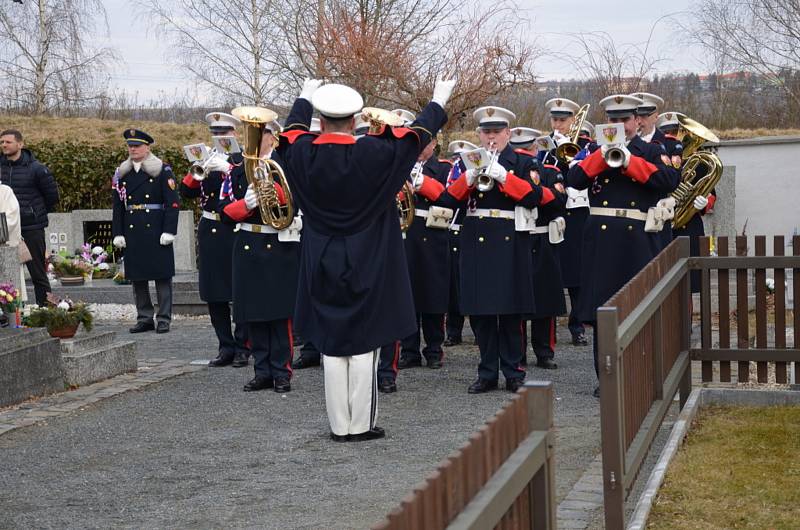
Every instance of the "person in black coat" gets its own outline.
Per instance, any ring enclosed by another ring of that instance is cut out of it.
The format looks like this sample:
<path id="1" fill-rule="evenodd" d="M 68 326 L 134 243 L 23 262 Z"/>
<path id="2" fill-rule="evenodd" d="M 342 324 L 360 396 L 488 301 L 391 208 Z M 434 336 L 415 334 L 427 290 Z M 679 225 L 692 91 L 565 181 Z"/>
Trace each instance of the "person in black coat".
<path id="1" fill-rule="evenodd" d="M 307 126 L 313 109 L 306 94 L 311 91 L 313 106 L 320 113 L 321 135 L 295 129 L 283 134 L 280 150 L 285 159 L 292 191 L 304 215 L 304 231 L 295 317 L 298 333 L 317 347 L 323 355 L 326 402 L 332 440 L 344 442 L 381 438 L 386 434 L 376 425 L 378 349 L 412 333 L 416 329 L 413 300 L 395 200 L 421 151 L 447 120 L 443 107 L 453 88 L 454 81 L 437 81 L 433 99 L 409 127 L 384 127 L 357 140 L 351 134 L 355 127 L 354 115 L 364 106 L 361 96 L 351 88 L 334 83 L 315 90 L 320 81 L 308 80 L 300 97 L 295 102 L 287 123 Z"/>
<path id="2" fill-rule="evenodd" d="M 155 329 L 157 333 L 167 333 L 170 327 L 172 304 L 172 278 L 175 274 L 173 243 L 177 231 L 179 207 L 179 198 L 171 167 L 150 152 L 150 146 L 154 141 L 151 136 L 141 130 L 129 129 L 122 134 L 128 144 L 129 158 L 118 167 L 112 180 L 112 225 L 113 245 L 118 248 L 124 248 L 125 277 L 132 282 L 137 313 L 137 323 L 128 331 L 138 333 Z M 149 280 L 155 280 L 158 301 L 157 326 L 153 322 L 154 309 L 150 297 Z"/>
<path id="3" fill-rule="evenodd" d="M 46 272 L 45 258 L 46 246 L 44 230 L 48 225 L 48 213 L 53 211 L 59 199 L 59 192 L 54 179 L 48 168 L 37 160 L 29 150 L 24 148 L 23 137 L 20 131 L 11 129 L 0 132 L 0 146 L 3 150 L 0 159 L 0 183 L 10 186 L 19 202 L 22 238 L 30 251 L 32 259 L 27 265 L 33 284 L 37 306 L 47 305 L 47 293 L 52 292 Z"/>
<path id="4" fill-rule="evenodd" d="M 209 366 L 227 366 L 242 367 L 248 364 L 247 340 L 244 323 L 237 324 L 234 331 L 231 325 L 232 277 L 232 258 L 234 239 L 233 224 L 223 223 L 219 212 L 222 194 L 230 194 L 230 169 L 242 164 L 242 154 L 238 152 L 229 155 L 227 160 L 219 155 L 210 159 L 205 174 L 190 171 L 181 182 L 180 192 L 183 197 L 200 200 L 202 215 L 197 229 L 199 282 L 200 298 L 207 303 L 210 319 L 218 340 L 218 356 L 209 362 Z M 206 115 L 212 136 L 237 136 L 236 127 L 241 122 L 232 115 L 220 112 L 213 112 Z"/>
<path id="5" fill-rule="evenodd" d="M 496 153 L 493 162 L 482 168 L 473 167 L 461 175 L 457 181 L 447 188 L 447 193 L 466 213 L 460 236 L 460 298 L 462 314 L 468 315 L 480 350 L 481 358 L 478 369 L 478 377 L 468 388 L 468 393 L 483 393 L 497 388 L 500 370 L 505 375 L 506 390 L 515 391 L 524 383 L 525 371 L 521 364 L 523 357 L 522 315 L 535 313 L 531 238 L 530 231 L 534 229 L 535 209 L 556 199 L 550 190 L 535 183 L 533 177 L 538 167 L 534 158 L 516 153 L 508 143 L 510 136 L 509 122 L 516 117 L 510 110 L 489 106 L 477 109 L 473 115 L 479 125 L 479 137 L 483 147 Z M 479 173 L 491 179 L 480 187 L 476 187 Z"/>
<path id="6" fill-rule="evenodd" d="M 589 155 L 569 170 L 567 184 L 579 190 L 589 189 L 590 213 L 585 225 L 582 252 L 582 281 L 578 317 L 583 322 L 595 325 L 597 308 L 603 304 L 660 252 L 660 228 L 652 232 L 645 231 L 647 211 L 678 186 L 675 173 L 667 170 L 661 146 L 646 143 L 637 134 L 635 111 L 642 100 L 626 95 L 612 95 L 599 102 L 611 121 L 623 124 L 627 143 L 623 148 L 624 158 L 622 166 L 615 168 L 609 166 L 604 157 L 606 146 L 588 145 Z M 595 368 L 597 371 L 597 333 L 594 333 Z"/>

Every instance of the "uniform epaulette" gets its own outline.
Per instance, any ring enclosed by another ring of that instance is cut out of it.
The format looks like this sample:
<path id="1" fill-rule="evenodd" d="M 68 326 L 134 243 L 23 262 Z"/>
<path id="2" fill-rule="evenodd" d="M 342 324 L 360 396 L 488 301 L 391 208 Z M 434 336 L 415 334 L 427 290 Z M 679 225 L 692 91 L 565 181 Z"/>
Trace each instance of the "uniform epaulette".
<path id="1" fill-rule="evenodd" d="M 552 169 L 560 172 L 560 168 L 558 166 L 550 164 L 543 164 L 543 167 L 550 169 Z"/>
<path id="2" fill-rule="evenodd" d="M 678 141 L 677 137 L 671 134 L 665 134 L 665 137 L 674 140 Z"/>
<path id="3" fill-rule="evenodd" d="M 535 153 L 532 152 L 522 148 L 518 148 L 514 149 L 514 153 L 521 154 L 532 157 L 536 157 Z"/>
<path id="4" fill-rule="evenodd" d="M 442 163 L 446 163 L 453 167 L 454 163 L 454 162 L 448 159 L 438 159 L 438 162 Z"/>

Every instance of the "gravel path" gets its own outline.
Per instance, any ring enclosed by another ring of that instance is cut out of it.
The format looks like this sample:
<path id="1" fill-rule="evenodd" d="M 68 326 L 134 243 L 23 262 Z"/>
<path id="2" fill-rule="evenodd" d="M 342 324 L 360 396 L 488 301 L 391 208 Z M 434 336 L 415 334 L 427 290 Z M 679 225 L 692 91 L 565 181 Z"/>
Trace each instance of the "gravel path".
<path id="1" fill-rule="evenodd" d="M 296 371 L 291 394 L 241 393 L 241 387 L 251 376 L 253 367 L 209 369 L 117 396 L 78 412 L 0 436 L 0 528 L 228 528 L 363 528 L 378 520 L 448 453 L 455 449 L 511 396 L 504 390 L 474 397 L 465 392 L 476 371 L 477 349 L 470 345 L 448 350 L 444 369 L 436 371 L 421 368 L 403 371 L 398 379 L 399 393 L 380 397 L 379 424 L 388 430 L 385 440 L 358 444 L 335 444 L 329 441 L 320 368 Z M 558 495 L 561 499 L 599 451 L 599 405 L 591 395 L 594 384 L 590 347 L 559 346 L 557 372 L 530 369 L 528 379 L 554 380 L 556 393 Z M 127 335 L 128 323 L 100 323 L 97 330 L 119 330 L 121 338 L 135 337 L 141 358 L 209 359 L 215 352 L 213 332 L 207 320 L 173 322 L 173 331 L 166 335 Z M 569 336 L 562 327 L 558 339 L 564 341 Z"/>

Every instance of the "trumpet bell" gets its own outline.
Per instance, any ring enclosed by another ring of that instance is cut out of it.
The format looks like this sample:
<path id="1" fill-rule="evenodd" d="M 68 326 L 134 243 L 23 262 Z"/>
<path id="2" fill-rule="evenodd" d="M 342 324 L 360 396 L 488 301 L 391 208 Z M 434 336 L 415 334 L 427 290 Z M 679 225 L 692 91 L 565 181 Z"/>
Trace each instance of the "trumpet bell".
<path id="1" fill-rule="evenodd" d="M 476 184 L 478 191 L 483 192 L 487 192 L 494 188 L 494 179 L 490 176 L 485 174 L 477 175 Z"/>
<path id="2" fill-rule="evenodd" d="M 277 120 L 278 116 L 276 112 L 266 108 L 253 106 L 243 106 L 232 109 L 231 113 L 232 115 L 243 122 L 246 122 L 252 124 L 265 124 Z"/>
<path id="3" fill-rule="evenodd" d="M 577 155 L 581 150 L 580 146 L 576 143 L 568 142 L 557 146 L 555 154 L 557 158 L 561 161 L 568 163 L 572 162 Z"/>
<path id="4" fill-rule="evenodd" d="M 616 168 L 621 167 L 625 159 L 625 155 L 622 149 L 615 147 L 609 147 L 604 155 L 604 158 L 608 166 L 612 168 Z"/>
<path id="5" fill-rule="evenodd" d="M 678 116 L 678 120 L 680 126 L 677 137 L 681 141 L 683 145 L 682 157 L 684 161 L 697 151 L 707 142 L 717 143 L 721 140 L 711 130 L 695 120 L 684 116 Z"/>

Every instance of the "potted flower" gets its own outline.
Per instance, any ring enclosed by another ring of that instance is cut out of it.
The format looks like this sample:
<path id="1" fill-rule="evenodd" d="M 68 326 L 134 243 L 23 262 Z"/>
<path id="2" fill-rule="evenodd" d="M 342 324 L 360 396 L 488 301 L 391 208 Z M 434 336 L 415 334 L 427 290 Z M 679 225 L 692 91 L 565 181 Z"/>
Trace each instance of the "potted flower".
<path id="1" fill-rule="evenodd" d="M 92 271 L 92 264 L 80 256 L 68 256 L 64 252 L 51 255 L 51 262 L 55 276 L 59 279 L 60 283 L 65 286 L 72 285 L 83 285 L 85 281 L 85 277 Z"/>
<path id="2" fill-rule="evenodd" d="M 84 302 L 76 303 L 69 299 L 58 299 L 54 294 L 48 293 L 48 306 L 32 310 L 30 314 L 25 317 L 24 323 L 30 327 L 45 327 L 52 337 L 63 338 L 70 338 L 74 336 L 81 323 L 86 331 L 91 331 L 93 324 L 93 315 Z"/>
<path id="3" fill-rule="evenodd" d="M 21 300 L 19 290 L 10 282 L 0 283 L 0 309 L 6 318 L 6 321 L 3 327 L 12 324 L 16 326 L 20 326 L 20 314 Z"/>
<path id="4" fill-rule="evenodd" d="M 109 251 L 100 246 L 91 247 L 87 242 L 82 248 L 82 252 L 81 256 L 92 265 L 92 270 L 91 277 L 94 279 L 104 279 L 113 278 L 116 272 L 116 268 L 114 264 L 109 262 Z"/>

